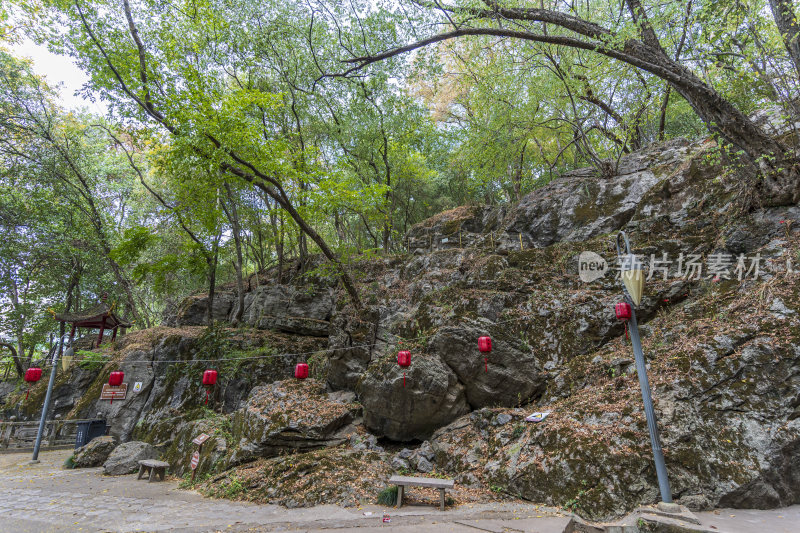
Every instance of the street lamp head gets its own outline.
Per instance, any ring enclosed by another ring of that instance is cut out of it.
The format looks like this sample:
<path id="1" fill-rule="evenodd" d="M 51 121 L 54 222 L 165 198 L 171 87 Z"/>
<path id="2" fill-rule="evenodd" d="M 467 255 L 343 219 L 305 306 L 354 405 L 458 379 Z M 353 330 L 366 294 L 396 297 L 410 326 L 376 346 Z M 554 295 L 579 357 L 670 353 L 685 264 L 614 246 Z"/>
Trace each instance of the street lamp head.
<path id="1" fill-rule="evenodd" d="M 638 307 L 642 299 L 644 284 L 644 275 L 641 261 L 631 252 L 630 243 L 624 231 L 620 231 L 617 237 L 617 250 L 620 261 L 621 277 L 624 286 L 634 305 Z M 624 241 L 621 247 L 620 236 Z"/>

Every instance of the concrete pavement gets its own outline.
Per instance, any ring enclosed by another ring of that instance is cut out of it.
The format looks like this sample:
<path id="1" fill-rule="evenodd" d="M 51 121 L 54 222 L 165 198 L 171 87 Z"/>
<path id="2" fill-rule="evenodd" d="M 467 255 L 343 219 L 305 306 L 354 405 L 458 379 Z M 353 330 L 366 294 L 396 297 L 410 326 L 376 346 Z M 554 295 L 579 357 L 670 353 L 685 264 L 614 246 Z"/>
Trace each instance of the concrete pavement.
<path id="1" fill-rule="evenodd" d="M 28 465 L 30 454 L 1 454 L 0 462 L 0 533 L 56 533 L 79 532 L 84 533 L 152 531 L 200 532 L 215 531 L 317 531 L 335 529 L 345 530 L 353 529 L 366 533 L 378 527 L 382 531 L 445 531 L 475 533 L 479 531 L 504 531 L 503 523 L 513 521 L 527 525 L 521 530 L 542 533 L 561 533 L 570 520 L 556 510 L 533 505 L 501 504 L 467 505 L 440 513 L 435 506 L 405 506 L 399 510 L 377 506 L 350 508 L 327 505 L 297 509 L 205 498 L 195 492 L 178 489 L 175 481 L 152 483 L 136 479 L 136 475 L 104 477 L 99 469 L 62 470 L 61 466 L 71 451 L 42 452 L 39 465 Z M 392 522 L 382 523 L 383 511 L 389 512 Z M 535 528 L 530 520 L 538 521 Z"/>
<path id="2" fill-rule="evenodd" d="M 435 506 L 405 506 L 399 510 L 372 505 L 361 508 L 346 508 L 330 505 L 301 509 L 288 509 L 278 506 L 208 499 L 194 492 L 178 489 L 176 482 L 151 483 L 136 480 L 136 475 L 104 477 L 99 469 L 64 470 L 60 467 L 72 451 L 49 451 L 40 454 L 41 464 L 28 465 L 30 454 L 0 454 L 0 533 L 125 533 L 139 531 L 168 531 L 180 533 L 285 531 L 315 533 L 336 531 L 364 533 L 426 533 L 442 532 L 463 533 L 563 533 L 571 519 L 558 510 L 535 505 L 514 503 L 464 505 L 441 513 Z M 783 509 L 764 511 L 723 509 L 695 514 L 708 530 L 732 533 L 800 533 L 800 505 Z M 385 510 L 392 520 L 387 523 L 381 522 Z"/>

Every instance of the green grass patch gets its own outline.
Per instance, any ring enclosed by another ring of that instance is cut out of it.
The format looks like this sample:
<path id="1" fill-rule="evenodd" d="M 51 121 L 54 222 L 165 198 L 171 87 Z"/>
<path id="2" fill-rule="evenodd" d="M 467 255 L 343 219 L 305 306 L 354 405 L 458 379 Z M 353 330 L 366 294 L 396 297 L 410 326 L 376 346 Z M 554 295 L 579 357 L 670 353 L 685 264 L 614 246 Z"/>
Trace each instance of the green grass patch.
<path id="1" fill-rule="evenodd" d="M 377 502 L 382 505 L 390 506 L 394 506 L 397 502 L 398 490 L 398 486 L 391 486 L 382 490 L 378 495 Z"/>

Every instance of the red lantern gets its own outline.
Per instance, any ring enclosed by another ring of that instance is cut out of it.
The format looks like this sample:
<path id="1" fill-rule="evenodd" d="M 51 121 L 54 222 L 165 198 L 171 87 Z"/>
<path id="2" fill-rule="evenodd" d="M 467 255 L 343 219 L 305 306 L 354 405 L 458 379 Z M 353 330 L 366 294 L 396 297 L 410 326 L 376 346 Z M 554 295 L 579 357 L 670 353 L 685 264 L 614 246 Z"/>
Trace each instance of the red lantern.
<path id="1" fill-rule="evenodd" d="M 411 351 L 399 351 L 397 355 L 397 361 L 398 365 L 402 368 L 406 368 L 410 366 L 411 360 Z M 405 387 L 406 375 L 403 371 L 403 387 Z"/>
<path id="2" fill-rule="evenodd" d="M 124 372 L 120 371 L 115 371 L 110 373 L 109 380 L 108 382 L 110 386 L 117 386 L 121 385 L 124 379 Z"/>
<path id="3" fill-rule="evenodd" d="M 30 389 L 32 384 L 37 382 L 41 379 L 42 373 L 42 369 L 37 367 L 32 367 L 27 369 L 24 376 L 24 380 L 29 383 L 29 387 L 26 393 L 26 399 L 27 401 Z"/>
<path id="4" fill-rule="evenodd" d="M 300 379 L 304 379 L 308 378 L 309 372 L 309 368 L 308 364 L 304 363 L 298 363 L 295 368 L 295 378 Z"/>
<path id="5" fill-rule="evenodd" d="M 483 336 L 478 338 L 479 344 L 479 350 L 484 353 L 488 353 L 492 351 L 492 341 L 490 337 L 486 336 Z"/>
<path id="6" fill-rule="evenodd" d="M 218 374 L 217 370 L 209 369 L 204 371 L 202 378 L 202 383 L 206 388 L 206 395 L 205 404 L 207 405 L 208 402 L 210 389 L 216 384 Z"/>
<path id="7" fill-rule="evenodd" d="M 492 350 L 492 342 L 491 337 L 487 336 L 483 336 L 478 338 L 479 344 L 479 348 L 480 352 L 485 353 L 490 353 Z M 488 372 L 488 356 L 484 356 L 485 368 L 485 372 Z"/>
<path id="8" fill-rule="evenodd" d="M 625 302 L 621 302 L 616 304 L 615 308 L 616 318 L 625 322 L 625 328 L 626 340 L 628 337 L 628 332 L 627 323 L 630 318 L 632 313 L 632 309 L 629 303 Z"/>
<path id="9" fill-rule="evenodd" d="M 409 367 L 411 360 L 411 355 L 410 351 L 399 351 L 397 355 L 397 362 L 400 367 Z"/>
<path id="10" fill-rule="evenodd" d="M 124 379 L 124 372 L 120 371 L 115 371 L 110 373 L 108 384 L 112 387 L 117 387 L 121 385 Z M 110 391 L 111 395 L 110 404 L 113 404 L 113 398 L 116 391 Z"/>
<path id="11" fill-rule="evenodd" d="M 209 369 L 204 371 L 202 381 L 203 385 L 212 386 L 216 384 L 218 373 L 216 370 Z"/>
<path id="12" fill-rule="evenodd" d="M 25 382 L 33 383 L 37 382 L 41 379 L 42 373 L 42 369 L 37 367 L 32 367 L 27 369 L 24 378 Z"/>

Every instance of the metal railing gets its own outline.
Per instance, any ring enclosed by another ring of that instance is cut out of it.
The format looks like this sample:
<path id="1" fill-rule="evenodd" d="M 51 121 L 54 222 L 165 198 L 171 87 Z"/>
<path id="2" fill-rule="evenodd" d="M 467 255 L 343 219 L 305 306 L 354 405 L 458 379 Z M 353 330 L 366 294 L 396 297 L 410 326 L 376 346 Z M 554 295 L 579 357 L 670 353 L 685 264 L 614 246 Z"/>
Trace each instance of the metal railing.
<path id="1" fill-rule="evenodd" d="M 39 425 L 39 420 L 22 422 L 0 422 L 0 453 L 20 452 L 33 449 Z M 43 449 L 61 449 L 74 447 L 78 423 L 92 421 L 81 419 L 72 419 L 68 420 L 51 420 L 46 422 L 42 442 Z"/>

